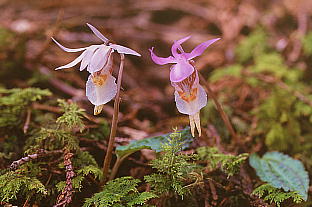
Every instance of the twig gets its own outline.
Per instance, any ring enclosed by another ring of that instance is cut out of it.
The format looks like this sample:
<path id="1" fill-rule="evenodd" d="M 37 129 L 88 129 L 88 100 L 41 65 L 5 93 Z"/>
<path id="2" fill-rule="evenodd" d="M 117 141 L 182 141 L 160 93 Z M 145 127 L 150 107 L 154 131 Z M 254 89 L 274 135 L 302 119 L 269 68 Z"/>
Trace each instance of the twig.
<path id="1" fill-rule="evenodd" d="M 121 62 L 120 63 L 120 67 L 118 75 L 117 88 L 117 93 L 115 98 L 114 107 L 114 111 L 111 129 L 108 146 L 105 157 L 103 165 L 103 183 L 105 184 L 106 181 L 108 176 L 108 172 L 112 157 L 112 153 L 114 144 L 118 121 L 119 108 L 120 100 L 120 91 L 122 78 L 124 63 L 124 54 L 120 54 L 120 58 Z"/>
<path id="2" fill-rule="evenodd" d="M 43 156 L 48 155 L 60 153 L 62 153 L 62 150 L 48 151 L 42 150 L 41 148 L 38 153 L 32 154 L 22 158 L 16 161 L 12 162 L 12 163 L 9 168 L 14 171 L 15 170 L 21 165 L 25 163 L 38 158 Z"/>
<path id="3" fill-rule="evenodd" d="M 43 66 L 39 68 L 40 73 L 41 73 L 49 77 L 48 81 L 56 88 L 67 94 L 68 94 L 74 97 L 84 97 L 84 91 L 80 89 L 77 89 L 56 78 L 52 76 L 50 70 L 46 67 Z"/>
<path id="4" fill-rule="evenodd" d="M 211 192 L 213 200 L 218 200 L 218 197 L 215 186 L 209 177 L 208 182 Z"/>
<path id="5" fill-rule="evenodd" d="M 303 102 L 311 106 L 312 108 L 312 101 L 309 99 L 303 94 L 296 90 L 291 89 L 289 86 L 282 81 L 274 77 L 273 77 L 266 75 L 261 75 L 259 74 L 254 76 L 261 80 L 267 83 L 271 83 L 271 84 L 275 83 L 276 84 L 281 88 L 288 91 L 288 92 L 292 92 L 295 97 L 296 97 Z M 253 75 L 252 73 L 251 75 Z"/>
<path id="6" fill-rule="evenodd" d="M 27 207 L 28 205 L 28 204 L 30 197 L 28 197 L 23 205 L 23 207 Z"/>
<path id="7" fill-rule="evenodd" d="M 218 101 L 214 93 L 211 89 L 209 85 L 205 79 L 201 74 L 202 73 L 198 72 L 200 79 L 200 80 L 205 87 L 206 90 L 208 94 L 213 100 L 219 112 L 224 123 L 231 135 L 234 139 L 236 143 L 238 143 L 240 142 L 239 138 L 236 133 L 227 115 L 224 111 L 221 105 Z"/>
<path id="8" fill-rule="evenodd" d="M 296 32 L 295 33 L 293 48 L 291 52 L 288 57 L 289 61 L 292 62 L 296 61 L 299 59 L 302 47 L 301 39 L 305 34 L 307 30 L 308 26 L 308 20 L 309 18 L 305 8 L 303 6 L 299 6 L 301 7 L 297 12 L 297 18 L 298 28 Z"/>
<path id="9" fill-rule="evenodd" d="M 23 131 L 25 135 L 26 134 L 29 127 L 31 116 L 31 110 L 29 107 L 27 110 L 26 120 L 25 123 L 23 127 Z"/>
<path id="10" fill-rule="evenodd" d="M 75 175 L 72 164 L 71 159 L 73 155 L 68 149 L 65 149 L 64 152 L 64 163 L 66 170 L 66 185 L 64 189 L 60 195 L 59 195 L 57 200 L 57 204 L 52 207 L 64 207 L 68 204 L 72 202 L 73 187 L 72 183 L 72 179 Z"/>
<path id="11" fill-rule="evenodd" d="M 61 114 L 62 112 L 60 108 L 60 107 L 51 106 L 42 104 L 35 102 L 32 105 L 32 106 L 34 109 L 43 110 L 55 113 Z M 97 118 L 94 116 L 84 113 L 83 116 L 87 119 L 97 124 L 101 123 L 103 119 L 104 118 Z"/>

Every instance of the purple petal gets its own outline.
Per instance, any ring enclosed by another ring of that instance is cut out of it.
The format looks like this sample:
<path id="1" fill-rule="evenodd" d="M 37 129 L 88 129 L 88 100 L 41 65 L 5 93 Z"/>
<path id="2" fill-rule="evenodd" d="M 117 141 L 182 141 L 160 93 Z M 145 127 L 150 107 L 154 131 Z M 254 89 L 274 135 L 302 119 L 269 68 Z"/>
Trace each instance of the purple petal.
<path id="1" fill-rule="evenodd" d="M 190 60 L 196 57 L 201 55 L 205 50 L 208 47 L 215 42 L 221 39 L 222 38 L 218 38 L 210 40 L 209 40 L 205 42 L 200 44 L 194 48 L 191 52 L 192 53 L 186 53 L 184 54 L 187 59 Z"/>
<path id="2" fill-rule="evenodd" d="M 88 47 L 74 49 L 68 48 L 65 47 L 58 42 L 52 37 L 50 38 L 63 50 L 67 52 L 79 52 L 87 49 Z"/>
<path id="3" fill-rule="evenodd" d="M 56 70 L 64 69 L 73 67 L 74 66 L 80 62 L 85 56 L 86 55 L 86 51 L 85 51 L 73 61 L 63 66 L 61 66 L 55 69 Z"/>
<path id="4" fill-rule="evenodd" d="M 93 26 L 91 24 L 87 23 L 86 22 L 87 25 L 97 37 L 101 39 L 104 43 L 108 43 L 109 40 L 100 32 Z"/>
<path id="5" fill-rule="evenodd" d="M 192 36 L 188 36 L 186 37 L 185 37 L 181 39 L 174 42 L 171 49 L 172 54 L 174 57 L 178 57 L 179 53 L 178 54 L 177 50 L 180 46 L 180 45 L 191 37 Z"/>
<path id="6" fill-rule="evenodd" d="M 110 44 L 108 45 L 119 53 L 133 55 L 137 56 L 141 56 L 140 54 L 133 50 L 129 48 L 119 45 L 114 44 Z"/>
<path id="7" fill-rule="evenodd" d="M 190 64 L 187 62 L 182 61 L 184 62 L 179 62 L 171 68 L 170 75 L 170 81 L 173 82 L 179 82 L 190 76 L 194 71 L 194 67 Z"/>
<path id="8" fill-rule="evenodd" d="M 170 63 L 177 63 L 174 57 L 170 56 L 166 58 L 164 58 L 156 56 L 154 52 L 153 51 L 154 48 L 153 47 L 150 49 L 149 50 L 151 54 L 151 57 L 154 63 L 158 64 L 159 65 L 164 65 Z"/>
<path id="9" fill-rule="evenodd" d="M 91 73 L 97 72 L 98 71 L 102 69 L 107 62 L 111 52 L 111 48 L 107 46 L 103 45 L 98 48 L 93 55 L 87 68 L 87 71 Z"/>

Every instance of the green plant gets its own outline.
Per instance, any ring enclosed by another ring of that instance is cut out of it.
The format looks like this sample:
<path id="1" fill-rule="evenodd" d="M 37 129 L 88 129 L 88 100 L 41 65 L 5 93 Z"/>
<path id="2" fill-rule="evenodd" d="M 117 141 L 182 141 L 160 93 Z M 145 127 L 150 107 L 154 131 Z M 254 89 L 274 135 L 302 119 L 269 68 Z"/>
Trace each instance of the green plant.
<path id="1" fill-rule="evenodd" d="M 12 172 L 8 172 L 0 176 L 0 201 L 6 202 L 10 202 L 11 200 L 15 200 L 24 196 L 28 197 L 29 198 L 35 194 L 40 196 L 39 200 L 47 194 L 47 191 L 45 187 L 37 178 L 33 177 L 29 177 L 25 175 Z"/>
<path id="2" fill-rule="evenodd" d="M 176 131 L 169 135 L 170 138 L 167 143 L 163 144 L 162 148 L 163 152 L 159 156 L 159 157 L 151 162 L 152 167 L 156 169 L 158 172 L 144 177 L 145 181 L 150 184 L 152 188 L 152 192 L 154 192 L 158 195 L 161 195 L 165 193 L 176 194 L 182 197 L 188 193 L 190 193 L 190 186 L 196 186 L 197 182 L 196 176 L 194 176 L 195 172 L 199 167 L 194 161 L 198 159 L 198 156 L 194 154 L 190 155 L 183 154 L 179 153 L 182 149 L 184 144 L 182 134 Z"/>
<path id="3" fill-rule="evenodd" d="M 248 153 L 246 153 L 240 154 L 236 156 L 235 155 L 227 154 L 220 153 L 218 149 L 214 147 L 200 147 L 196 149 L 196 150 L 199 156 L 200 160 L 204 160 L 207 161 L 207 164 L 209 168 L 214 169 L 218 167 L 219 164 L 220 166 L 222 171 L 228 175 L 228 177 L 232 176 L 238 172 L 242 163 L 248 158 Z"/>
<path id="4" fill-rule="evenodd" d="M 98 207 L 102 206 L 111 207 L 123 207 L 147 206 L 146 202 L 151 199 L 157 197 L 154 193 L 148 192 L 144 192 L 140 193 L 137 189 L 138 183 L 140 183 L 140 180 L 129 177 L 120 177 L 122 178 L 117 178 L 106 183 L 101 192 L 94 194 L 91 198 L 87 198 L 83 206 L 86 207 L 94 206 Z"/>
<path id="5" fill-rule="evenodd" d="M 3 201 L 13 201 L 19 198 L 20 201 L 25 198 L 29 200 L 35 196 L 39 197 L 38 202 L 44 195 L 49 194 L 50 199 L 46 200 L 46 204 L 52 205 L 56 201 L 52 198 L 60 191 L 67 197 L 71 197 L 73 190 L 80 191 L 84 185 L 98 184 L 96 180 L 102 179 L 103 175 L 95 160 L 92 155 L 88 152 L 80 150 L 79 141 L 77 135 L 78 131 L 82 131 L 84 127 L 83 119 L 84 113 L 75 103 L 58 100 L 60 109 L 63 113 L 60 117 L 53 121 L 49 126 L 32 129 L 31 136 L 27 137 L 26 143 L 24 149 L 27 156 L 18 160 L 12 169 L 13 171 L 5 172 L 0 178 L 5 180 L 4 185 L 13 189 L 11 191 L 7 190 L 0 191 L 0 196 Z M 53 171 L 63 172 L 59 170 L 66 170 L 66 181 L 63 181 L 64 177 L 53 173 Z M 63 160 L 57 155 L 64 153 Z M 25 195 L 25 197 L 19 197 L 18 194 Z M 50 182 L 49 177 L 55 178 Z M 54 157 L 54 162 L 50 159 Z M 46 183 L 45 187 L 42 183 Z"/>
<path id="6" fill-rule="evenodd" d="M 157 152 L 161 152 L 162 150 L 163 143 L 168 143 L 168 140 L 170 140 L 170 135 L 171 133 L 158 136 L 143 139 L 139 140 L 135 140 L 131 141 L 128 145 L 122 146 L 118 146 L 115 151 L 116 153 L 117 159 L 112 170 L 110 177 L 110 179 L 113 179 L 116 175 L 119 167 L 123 161 L 123 160 L 129 156 L 133 153 L 142 149 L 149 149 L 153 150 Z M 182 149 L 183 149 L 187 148 L 192 141 L 192 136 L 190 132 L 190 127 L 186 127 L 186 128 L 177 132 L 181 133 L 182 140 L 180 140 L 182 144 Z"/>
<path id="7" fill-rule="evenodd" d="M 73 130 L 75 127 L 79 129 L 80 133 L 84 129 L 84 125 L 82 119 L 84 115 L 84 110 L 80 108 L 75 104 L 72 103 L 72 104 L 66 102 L 65 100 L 59 99 L 58 102 L 60 107 L 61 107 L 63 114 L 63 115 L 59 117 L 56 121 L 57 124 L 61 125 L 65 125 L 66 128 L 70 130 Z"/>
<path id="8" fill-rule="evenodd" d="M 0 130 L 4 130 L 4 127 L 8 127 L 11 128 L 20 124 L 21 124 L 24 119 L 22 117 L 31 103 L 35 101 L 40 100 L 45 96 L 50 96 L 51 92 L 48 90 L 43 90 L 38 88 L 14 89 L 8 89 L 0 88 L 0 115 L 1 113 L 0 120 Z"/>
<path id="9" fill-rule="evenodd" d="M 270 203 L 274 203 L 279 207 L 280 207 L 280 204 L 286 200 L 291 198 L 295 203 L 301 203 L 303 200 L 301 196 L 296 192 L 294 191 L 288 192 L 284 192 L 280 189 L 274 187 L 269 184 L 263 184 L 256 188 L 252 193 L 253 195 L 257 195 L 258 197 L 263 198 L 264 201 L 269 201 Z"/>
<path id="10" fill-rule="evenodd" d="M 312 32 L 308 32 L 310 33 L 306 34 L 302 40 L 303 48 L 304 53 L 307 55 L 312 55 Z"/>
<path id="11" fill-rule="evenodd" d="M 268 49 L 267 40 L 267 35 L 265 31 L 261 28 L 259 27 L 254 31 L 247 37 L 240 42 L 235 51 L 235 53 L 237 57 L 239 62 L 244 63 L 251 59 L 252 58 L 262 53 Z"/>

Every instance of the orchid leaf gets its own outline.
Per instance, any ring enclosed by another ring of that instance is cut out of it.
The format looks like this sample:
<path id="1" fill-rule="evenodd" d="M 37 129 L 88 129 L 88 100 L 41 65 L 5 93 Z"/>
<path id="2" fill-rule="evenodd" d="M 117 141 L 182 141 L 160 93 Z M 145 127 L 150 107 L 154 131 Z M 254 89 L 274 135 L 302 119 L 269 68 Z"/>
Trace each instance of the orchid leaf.
<path id="1" fill-rule="evenodd" d="M 256 154 L 252 154 L 249 159 L 250 165 L 255 169 L 257 174 L 261 180 L 267 182 L 271 185 L 276 188 L 281 188 L 285 191 L 294 191 L 298 193 L 305 200 L 307 200 L 308 195 L 309 179 L 308 174 L 303 165 L 299 160 L 296 160 L 286 155 L 279 152 L 268 152 L 261 158 Z"/>
<path id="2" fill-rule="evenodd" d="M 161 152 L 162 150 L 162 145 L 166 143 L 168 143 L 169 135 L 172 133 L 170 133 L 162 135 L 139 140 L 135 140 L 124 146 L 118 146 L 116 149 L 116 153 L 117 157 L 121 158 L 125 156 L 127 156 L 133 153 L 142 149 L 149 149 L 153 150 L 157 152 Z M 187 127 L 177 132 L 181 133 L 181 139 L 182 137 L 184 143 L 182 148 L 184 149 L 187 148 L 192 141 L 193 139 L 189 127 Z"/>

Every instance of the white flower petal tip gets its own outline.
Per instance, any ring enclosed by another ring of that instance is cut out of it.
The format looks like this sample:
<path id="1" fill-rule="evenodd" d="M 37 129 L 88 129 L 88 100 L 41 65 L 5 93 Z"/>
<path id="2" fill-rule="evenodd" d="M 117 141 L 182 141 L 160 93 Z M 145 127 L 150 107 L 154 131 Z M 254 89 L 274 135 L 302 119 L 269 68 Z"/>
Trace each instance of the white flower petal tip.
<path id="1" fill-rule="evenodd" d="M 107 38 L 97 29 L 92 25 L 88 23 L 86 23 L 87 25 L 92 31 L 95 35 L 105 43 L 108 43 L 109 42 L 108 38 Z"/>
<path id="2" fill-rule="evenodd" d="M 100 106 L 95 106 L 94 109 L 94 115 L 96 115 L 100 114 L 102 110 L 104 105 L 98 105 Z"/>
<path id="3" fill-rule="evenodd" d="M 191 115 L 189 116 L 191 131 L 192 136 L 195 137 L 195 128 L 197 128 L 198 134 L 200 135 L 198 135 L 200 138 L 201 134 L 200 118 L 199 112 L 195 113 L 197 114 Z"/>
<path id="4" fill-rule="evenodd" d="M 191 130 L 192 137 L 195 137 L 195 123 L 193 119 L 193 116 L 189 116 L 189 118 Z"/>
<path id="5" fill-rule="evenodd" d="M 137 52 L 129 48 L 119 45 L 114 44 L 110 44 L 108 45 L 119 53 L 125 54 L 138 56 L 140 57 L 141 55 Z"/>
<path id="6" fill-rule="evenodd" d="M 87 47 L 79 48 L 74 49 L 68 48 L 62 45 L 52 37 L 50 38 L 63 50 L 67 52 L 79 52 L 87 49 Z"/>

